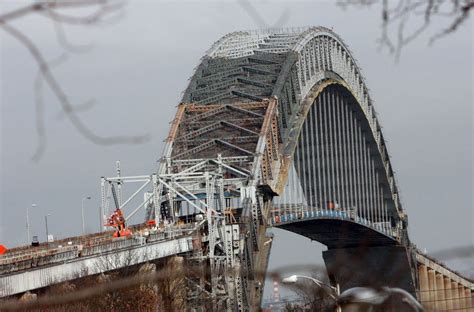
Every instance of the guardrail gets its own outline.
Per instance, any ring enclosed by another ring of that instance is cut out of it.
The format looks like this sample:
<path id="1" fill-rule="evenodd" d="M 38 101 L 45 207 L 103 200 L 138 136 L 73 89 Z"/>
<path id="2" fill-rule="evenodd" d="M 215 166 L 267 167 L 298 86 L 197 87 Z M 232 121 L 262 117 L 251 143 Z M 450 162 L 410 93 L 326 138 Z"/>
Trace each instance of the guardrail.
<path id="1" fill-rule="evenodd" d="M 270 223 L 271 226 L 278 226 L 278 224 L 289 222 L 303 221 L 303 220 L 323 218 L 328 219 L 337 219 L 346 220 L 361 224 L 372 228 L 384 234 L 392 237 L 398 240 L 401 236 L 401 231 L 397 228 L 392 227 L 388 222 L 373 222 L 363 217 L 357 215 L 357 211 L 354 209 L 344 209 L 339 208 L 331 209 L 307 209 L 310 208 L 302 205 L 291 206 L 290 205 L 277 205 L 272 211 L 272 217 Z"/>

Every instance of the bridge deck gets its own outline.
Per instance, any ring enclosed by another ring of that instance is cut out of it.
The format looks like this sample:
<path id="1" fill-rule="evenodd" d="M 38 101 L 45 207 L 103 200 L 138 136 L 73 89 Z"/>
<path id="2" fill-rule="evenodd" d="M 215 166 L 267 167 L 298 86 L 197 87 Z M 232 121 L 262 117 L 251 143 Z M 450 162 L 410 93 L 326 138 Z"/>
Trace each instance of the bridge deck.
<path id="1" fill-rule="evenodd" d="M 31 248 L 20 248 L 0 258 L 0 297 L 8 296 L 66 281 L 88 276 L 177 254 L 193 251 L 192 238 L 193 228 L 188 227 L 184 229 L 174 229 L 162 232 L 136 232 L 135 236 L 110 239 L 110 235 L 99 234 L 90 236 L 88 241 L 84 236 L 81 240 L 76 240 L 74 244 L 63 247 L 47 248 L 43 246 L 38 250 Z"/>

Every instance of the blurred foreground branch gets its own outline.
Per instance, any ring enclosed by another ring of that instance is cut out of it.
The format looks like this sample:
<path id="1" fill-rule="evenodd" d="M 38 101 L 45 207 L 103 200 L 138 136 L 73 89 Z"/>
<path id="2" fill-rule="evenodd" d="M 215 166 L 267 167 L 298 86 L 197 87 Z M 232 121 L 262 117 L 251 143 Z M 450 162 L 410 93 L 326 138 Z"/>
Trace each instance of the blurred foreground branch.
<path id="1" fill-rule="evenodd" d="M 36 106 L 36 126 L 39 139 L 38 148 L 32 159 L 39 160 L 45 148 L 46 140 L 43 111 L 42 86 L 43 79 L 58 101 L 62 110 L 74 127 L 83 137 L 96 144 L 103 145 L 126 144 L 137 144 L 148 140 L 148 135 L 128 136 L 102 136 L 97 134 L 79 117 L 77 108 L 82 106 L 73 105 L 71 100 L 60 83 L 56 78 L 52 70 L 53 63 L 47 62 L 40 49 L 29 36 L 12 25 L 14 21 L 32 14 L 40 14 L 54 23 L 58 42 L 66 52 L 82 52 L 87 50 L 88 46 L 79 46 L 72 44 L 68 41 L 63 28 L 64 24 L 85 26 L 94 25 L 101 25 L 112 22 L 121 16 L 124 3 L 120 1 L 99 0 L 63 1 L 43 0 L 0 15 L 0 28 L 13 37 L 29 51 L 39 68 L 39 76 L 35 82 Z M 81 15 L 71 15 L 63 12 L 67 9 L 80 9 Z M 92 12 L 83 12 L 88 10 Z"/>
<path id="2" fill-rule="evenodd" d="M 429 44 L 433 43 L 439 39 L 457 31 L 461 25 L 467 21 L 471 12 L 474 8 L 474 0 L 401 0 L 395 1 L 381 0 L 339 0 L 338 3 L 342 8 L 346 9 L 350 7 L 371 7 L 381 3 L 382 29 L 380 37 L 378 41 L 380 48 L 387 48 L 390 53 L 394 54 L 396 61 L 400 58 L 402 49 L 413 41 L 430 28 L 434 29 L 434 33 L 429 37 Z M 436 26 L 441 23 L 446 25 L 439 27 Z"/>
<path id="3" fill-rule="evenodd" d="M 107 266 L 108 273 L 94 276 L 79 278 L 74 283 L 64 282 L 50 287 L 56 289 L 34 298 L 21 300 L 11 298 L 0 300 L 0 311 L 19 311 L 23 310 L 38 311 L 68 311 L 68 308 L 74 307 L 74 311 L 97 311 L 105 307 L 126 306 L 132 305 L 128 311 L 141 311 L 138 307 L 145 307 L 160 306 L 164 311 L 175 310 L 180 311 L 185 309 L 186 293 L 186 282 L 189 277 L 197 277 L 203 274 L 202 267 L 190 264 L 179 257 L 172 257 L 155 262 L 152 261 L 118 270 L 114 270 L 114 259 L 112 255 L 102 265 Z M 313 283 L 302 282 L 292 288 L 301 299 L 302 304 L 287 305 L 288 311 L 334 311 L 335 301 L 328 295 L 328 291 Z M 263 277 L 281 282 L 286 277 L 297 272 L 307 272 L 327 284 L 329 283 L 325 266 L 305 265 L 288 265 L 269 271 L 255 271 L 255 278 L 259 279 Z M 449 252 L 451 258 L 455 258 L 455 255 L 462 258 L 472 251 L 472 245 L 460 248 L 447 250 L 438 252 L 439 256 Z M 388 290 L 392 292 L 400 292 L 395 288 L 387 289 L 373 289 L 378 293 Z M 230 276 L 234 276 L 236 272 L 230 268 L 224 273 Z M 130 253 L 130 259 L 138 257 L 136 254 Z M 381 297 L 386 299 L 394 294 L 387 294 Z M 399 300 L 403 300 L 403 297 L 395 296 Z M 207 292 L 203 290 L 202 295 L 206 296 Z M 387 263 L 387 267 L 391 267 L 391 263 Z M 344 265 L 342 258 L 340 265 Z M 382 301 L 376 304 L 381 305 Z"/>

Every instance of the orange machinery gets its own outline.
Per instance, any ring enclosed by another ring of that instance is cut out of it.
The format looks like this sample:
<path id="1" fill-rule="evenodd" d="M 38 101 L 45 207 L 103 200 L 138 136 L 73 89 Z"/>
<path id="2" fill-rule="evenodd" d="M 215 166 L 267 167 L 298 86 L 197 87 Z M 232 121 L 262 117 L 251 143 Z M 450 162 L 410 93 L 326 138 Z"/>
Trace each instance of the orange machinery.
<path id="1" fill-rule="evenodd" d="M 111 187 L 114 200 L 116 208 L 114 212 L 107 220 L 107 224 L 104 225 L 107 226 L 114 227 L 118 230 L 114 232 L 113 237 L 124 237 L 129 236 L 132 234 L 131 230 L 126 227 L 125 219 L 123 215 L 123 213 L 119 207 L 117 196 L 116 194 L 114 185 L 112 183 Z"/>

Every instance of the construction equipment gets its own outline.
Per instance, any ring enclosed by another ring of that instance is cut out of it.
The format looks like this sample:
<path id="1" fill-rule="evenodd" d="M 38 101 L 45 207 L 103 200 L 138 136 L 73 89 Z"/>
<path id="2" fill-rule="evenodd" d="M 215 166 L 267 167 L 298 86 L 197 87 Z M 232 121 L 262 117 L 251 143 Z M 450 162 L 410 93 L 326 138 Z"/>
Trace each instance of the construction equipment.
<path id="1" fill-rule="evenodd" d="M 112 183 L 111 188 L 116 208 L 113 214 L 108 218 L 106 226 L 114 227 L 118 230 L 114 232 L 113 237 L 124 237 L 129 236 L 132 234 L 131 230 L 126 227 L 125 220 L 123 213 L 120 208 L 114 185 Z"/>

